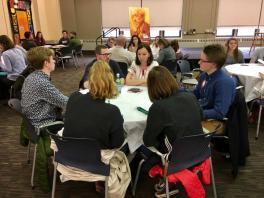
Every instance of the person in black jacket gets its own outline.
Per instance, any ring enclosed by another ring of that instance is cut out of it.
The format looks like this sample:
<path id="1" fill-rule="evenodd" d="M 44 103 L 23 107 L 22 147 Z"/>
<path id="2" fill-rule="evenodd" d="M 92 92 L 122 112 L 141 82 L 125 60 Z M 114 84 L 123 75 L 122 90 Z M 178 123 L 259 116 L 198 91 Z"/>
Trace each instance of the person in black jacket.
<path id="1" fill-rule="evenodd" d="M 177 139 L 186 136 L 192 135 L 199 134 L 203 133 L 201 123 L 202 119 L 201 110 L 197 100 L 193 94 L 188 92 L 179 91 L 178 86 L 176 80 L 169 71 L 169 70 L 162 66 L 158 66 L 153 68 L 150 72 L 147 81 L 148 90 L 149 98 L 153 103 L 149 110 L 146 127 L 143 137 L 144 145 L 148 147 L 153 146 L 157 148 L 161 152 L 167 152 L 166 148 L 164 144 L 164 139 L 166 135 L 171 144 Z"/>
<path id="2" fill-rule="evenodd" d="M 79 92 L 76 92 L 71 95 L 67 104 L 65 116 L 63 135 L 67 137 L 90 138 L 96 139 L 101 146 L 102 149 L 108 149 L 119 148 L 123 144 L 124 140 L 123 118 L 117 106 L 105 102 L 105 99 L 115 98 L 118 94 L 111 69 L 107 62 L 103 61 L 96 61 L 89 70 L 88 80 L 86 84 L 89 89 L 83 90 Z"/>

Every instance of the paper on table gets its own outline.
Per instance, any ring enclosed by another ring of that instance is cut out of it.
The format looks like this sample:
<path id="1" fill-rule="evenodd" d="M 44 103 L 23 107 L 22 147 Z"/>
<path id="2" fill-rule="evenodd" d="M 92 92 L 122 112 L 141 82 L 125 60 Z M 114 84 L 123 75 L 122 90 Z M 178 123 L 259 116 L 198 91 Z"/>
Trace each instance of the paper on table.
<path id="1" fill-rule="evenodd" d="M 264 64 L 264 61 L 262 59 L 258 59 L 257 61 L 262 64 Z"/>

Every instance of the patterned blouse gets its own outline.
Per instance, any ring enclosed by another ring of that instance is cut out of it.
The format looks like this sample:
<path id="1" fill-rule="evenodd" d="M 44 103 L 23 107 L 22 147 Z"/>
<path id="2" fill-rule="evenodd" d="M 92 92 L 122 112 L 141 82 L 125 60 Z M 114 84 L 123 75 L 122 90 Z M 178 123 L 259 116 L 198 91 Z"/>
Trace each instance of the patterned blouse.
<path id="1" fill-rule="evenodd" d="M 25 80 L 23 85 L 22 92 L 22 97 L 21 101 L 22 109 L 23 114 L 31 121 L 34 126 L 39 127 L 49 123 L 55 121 L 56 117 L 56 109 L 57 107 L 61 108 L 65 108 L 69 97 L 63 95 L 51 82 L 49 76 L 43 72 L 38 70 L 29 75 Z"/>
<path id="2" fill-rule="evenodd" d="M 143 70 L 139 65 L 136 65 L 135 61 L 133 61 L 131 66 L 128 70 L 128 72 L 132 73 L 133 74 L 134 74 L 136 79 L 147 79 L 148 74 L 151 69 L 156 66 L 160 66 L 159 65 L 157 61 L 152 61 L 152 62 L 147 68 Z"/>

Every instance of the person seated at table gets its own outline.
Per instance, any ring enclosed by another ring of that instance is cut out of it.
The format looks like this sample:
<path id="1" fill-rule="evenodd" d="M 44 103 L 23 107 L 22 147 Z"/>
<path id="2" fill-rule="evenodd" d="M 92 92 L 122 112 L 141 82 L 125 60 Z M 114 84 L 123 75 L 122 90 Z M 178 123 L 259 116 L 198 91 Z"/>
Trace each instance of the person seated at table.
<path id="1" fill-rule="evenodd" d="M 135 53 L 133 52 L 128 51 L 125 49 L 126 43 L 127 40 L 125 36 L 121 35 L 116 39 L 116 45 L 110 49 L 109 48 L 110 55 L 110 59 L 115 61 L 118 62 L 126 63 L 129 67 L 134 60 L 135 58 Z"/>
<path id="2" fill-rule="evenodd" d="M 22 47 L 26 50 L 28 51 L 30 49 L 37 46 L 37 45 L 34 40 L 33 38 L 33 34 L 30 32 L 28 31 L 24 33 L 24 37 L 25 37 L 24 41 L 22 43 Z"/>
<path id="3" fill-rule="evenodd" d="M 152 68 L 159 65 L 158 62 L 154 61 L 150 46 L 145 44 L 141 44 L 138 48 L 136 52 L 136 60 L 134 61 L 133 62 L 131 66 L 128 70 L 128 73 L 126 79 L 126 85 L 137 86 L 146 86 L 146 85 L 148 74 Z"/>
<path id="4" fill-rule="evenodd" d="M 136 52 L 138 47 L 141 43 L 141 39 L 136 35 L 133 35 L 130 40 L 127 48 L 128 50 L 128 51 L 132 52 Z"/>
<path id="5" fill-rule="evenodd" d="M 67 30 L 63 30 L 62 32 L 62 36 L 59 41 L 59 44 L 62 45 L 68 45 L 70 40 L 68 35 L 68 31 Z"/>
<path id="6" fill-rule="evenodd" d="M 53 58 L 54 54 L 52 50 L 47 48 L 41 47 L 36 47 L 29 50 L 27 55 L 28 61 L 31 67 L 35 69 L 24 81 L 21 93 L 22 93 L 21 100 L 22 111 L 25 116 L 29 119 L 34 126 L 39 127 L 43 125 L 51 123 L 57 119 L 61 116 L 57 110 L 65 108 L 68 100 L 68 97 L 62 94 L 51 82 L 50 76 L 51 72 L 55 70 L 55 61 Z"/>
<path id="7" fill-rule="evenodd" d="M 173 39 L 175 40 L 172 40 L 170 44 L 171 46 L 174 50 L 175 51 L 176 59 L 182 59 L 183 58 L 183 54 L 180 49 L 179 46 L 178 40 L 177 39 Z"/>
<path id="8" fill-rule="evenodd" d="M 36 33 L 35 42 L 37 45 L 38 46 L 44 46 L 45 44 L 46 43 L 44 38 L 42 32 L 39 31 Z"/>
<path id="9" fill-rule="evenodd" d="M 88 79 L 87 87 L 88 89 L 76 92 L 70 96 L 66 109 L 63 135 L 68 137 L 91 138 L 95 138 L 99 142 L 103 149 L 109 149 L 118 148 L 124 143 L 124 134 L 123 123 L 124 121 L 119 109 L 114 105 L 105 102 L 105 100 L 114 98 L 118 96 L 118 92 L 116 87 L 112 70 L 107 62 L 99 60 L 100 61 L 95 61 L 90 69 L 87 79 Z"/>
<path id="10" fill-rule="evenodd" d="M 109 50 L 106 46 L 102 45 L 97 45 L 95 49 L 95 51 L 96 59 L 95 59 L 88 64 L 86 65 L 84 73 L 82 78 L 79 84 L 79 88 L 84 88 L 84 82 L 88 80 L 88 74 L 90 69 L 95 62 L 100 60 L 105 61 L 111 66 L 109 67 L 113 70 L 112 71 L 115 79 L 116 78 L 118 73 L 121 80 L 121 83 L 124 84 L 124 77 L 123 73 L 118 64 L 118 63 L 110 59 L 110 55 Z"/>
<path id="11" fill-rule="evenodd" d="M 78 46 L 81 45 L 81 41 L 78 37 L 77 39 L 77 33 L 73 31 L 69 33 L 71 34 L 69 35 L 70 37 L 69 45 L 68 46 L 73 49 L 74 49 Z"/>
<path id="12" fill-rule="evenodd" d="M 170 60 L 174 60 L 176 59 L 176 55 L 174 50 L 170 45 L 169 41 L 167 39 L 163 38 L 161 38 L 160 40 L 159 38 L 158 44 L 160 49 L 159 54 L 157 61 L 161 66 L 164 62 L 166 62 Z"/>
<path id="13" fill-rule="evenodd" d="M 234 79 L 221 69 L 225 62 L 226 56 L 224 47 L 218 44 L 213 44 L 205 47 L 201 54 L 199 63 L 201 71 L 204 72 L 200 76 L 197 87 L 195 88 L 194 92 L 203 110 L 203 120 L 216 119 L 209 121 L 203 121 L 203 127 L 207 129 L 211 132 L 214 132 L 217 128 L 217 133 L 221 134 L 224 133 L 224 125 L 222 121 L 226 116 L 235 96 L 235 92 L 236 84 Z"/>
<path id="14" fill-rule="evenodd" d="M 9 37 L 5 35 L 1 35 L 0 38 L 0 70 L 1 72 L 5 72 L 7 74 L 4 76 L 0 76 L 0 99 L 5 99 L 9 98 L 9 90 L 12 85 L 13 85 L 17 78 L 22 72 L 26 67 L 26 61 L 23 52 L 18 48 L 17 48 Z"/>
<path id="15" fill-rule="evenodd" d="M 158 45 L 158 41 L 160 38 L 160 36 L 156 36 L 155 39 L 150 46 L 150 47 L 152 51 L 153 56 L 155 60 L 158 58 L 159 52 L 160 49 Z"/>
<path id="16" fill-rule="evenodd" d="M 115 46 L 116 41 L 115 37 L 111 37 L 113 36 L 109 37 L 106 44 L 107 48 L 109 48 L 109 49 Z"/>
<path id="17" fill-rule="evenodd" d="M 238 63 L 244 63 L 244 61 L 245 63 L 243 54 L 238 48 L 238 40 L 235 38 L 231 38 L 227 40 L 226 45 L 227 49 L 226 53 L 226 57 L 225 64 L 223 65 L 228 65 Z"/>
<path id="18" fill-rule="evenodd" d="M 250 63 L 257 63 L 258 58 L 259 59 L 264 60 L 264 47 L 259 47 L 261 48 L 257 48 L 252 55 L 250 61 Z"/>
<path id="19" fill-rule="evenodd" d="M 201 109 L 197 100 L 193 94 L 189 92 L 179 91 L 179 86 L 176 80 L 169 71 L 168 69 L 162 66 L 154 67 L 149 73 L 147 81 L 148 93 L 150 99 L 153 103 L 150 108 L 148 114 L 146 128 L 143 137 L 144 145 L 148 147 L 153 146 L 163 153 L 168 152 L 164 143 L 164 139 L 166 136 L 171 144 L 177 139 L 186 136 L 192 135 L 199 134 L 203 133 L 201 122 L 202 120 Z"/>

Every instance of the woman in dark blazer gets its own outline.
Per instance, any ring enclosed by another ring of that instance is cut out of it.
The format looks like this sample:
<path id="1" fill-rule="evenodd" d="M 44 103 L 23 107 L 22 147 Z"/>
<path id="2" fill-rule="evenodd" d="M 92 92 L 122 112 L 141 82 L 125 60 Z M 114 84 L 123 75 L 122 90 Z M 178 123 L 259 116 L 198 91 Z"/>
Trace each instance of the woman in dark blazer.
<path id="1" fill-rule="evenodd" d="M 63 135 L 67 137 L 92 138 L 96 139 L 100 144 L 102 149 L 109 149 L 118 148 L 122 145 L 124 141 L 123 118 L 118 108 L 114 105 L 105 102 L 106 98 L 109 99 L 116 97 L 118 94 L 111 69 L 107 63 L 103 61 L 96 61 L 90 69 L 88 80 L 85 85 L 88 89 L 76 92 L 71 95 L 67 104 L 65 116 L 65 123 Z"/>
<path id="2" fill-rule="evenodd" d="M 178 138 L 191 135 L 199 134 L 203 133 L 201 123 L 202 118 L 201 114 L 201 110 L 196 98 L 192 93 L 181 91 L 179 91 L 178 86 L 176 80 L 168 70 L 162 66 L 158 67 L 154 67 L 150 72 L 147 81 L 148 90 L 149 98 L 153 103 L 149 110 L 146 128 L 144 134 L 143 139 L 145 146 L 152 146 L 156 147 L 159 151 L 163 152 L 167 152 L 166 148 L 164 144 L 164 139 L 166 135 L 171 144 Z"/>

